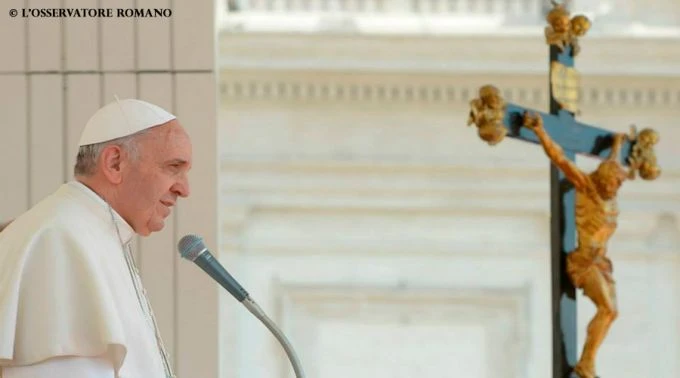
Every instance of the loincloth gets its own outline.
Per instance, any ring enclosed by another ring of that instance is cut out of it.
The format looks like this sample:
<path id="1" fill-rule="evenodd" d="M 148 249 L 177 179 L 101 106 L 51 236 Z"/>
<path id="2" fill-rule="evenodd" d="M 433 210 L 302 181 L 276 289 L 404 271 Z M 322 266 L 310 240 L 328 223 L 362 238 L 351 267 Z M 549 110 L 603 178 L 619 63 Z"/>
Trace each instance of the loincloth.
<path id="1" fill-rule="evenodd" d="M 611 283 L 615 283 L 612 273 L 613 273 L 613 266 L 611 261 L 608 257 L 594 253 L 590 253 L 578 251 L 567 254 L 567 272 L 574 286 L 578 288 L 582 288 L 586 279 L 594 272 L 598 272 L 603 275 L 606 280 Z"/>

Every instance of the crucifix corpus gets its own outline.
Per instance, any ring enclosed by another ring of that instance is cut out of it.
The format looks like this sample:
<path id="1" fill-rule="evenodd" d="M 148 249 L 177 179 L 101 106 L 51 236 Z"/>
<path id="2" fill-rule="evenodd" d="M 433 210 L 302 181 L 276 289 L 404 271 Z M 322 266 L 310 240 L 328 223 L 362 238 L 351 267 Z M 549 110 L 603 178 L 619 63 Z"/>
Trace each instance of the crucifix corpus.
<path id="1" fill-rule="evenodd" d="M 630 134 L 615 133 L 575 121 L 574 114 L 578 112 L 579 80 L 578 73 L 574 68 L 574 58 L 579 52 L 578 38 L 586 34 L 591 24 L 585 16 L 579 15 L 572 18 L 563 5 L 553 2 L 553 8 L 547 16 L 548 25 L 545 29 L 545 37 L 550 50 L 550 114 L 541 113 L 504 101 L 496 87 L 488 84 L 480 88 L 478 98 L 472 100 L 468 125 L 476 125 L 479 137 L 491 145 L 501 142 L 505 136 L 541 145 L 550 160 L 551 198 L 552 319 L 553 327 L 553 378 L 596 378 L 595 366 L 596 354 L 617 314 L 615 282 L 612 275 L 612 263 L 606 255 L 608 241 L 616 229 L 618 214 L 616 195 L 622 183 L 639 175 L 644 180 L 655 180 L 661 173 L 652 147 L 658 142 L 658 135 L 653 129 L 644 129 L 638 133 L 633 125 Z M 587 329 L 587 335 L 582 353 L 577 362 L 577 336 L 575 288 L 582 289 L 585 296 L 591 299 L 597 310 Z M 576 154 L 582 154 L 603 160 L 595 171 L 586 174 L 575 165 Z"/>

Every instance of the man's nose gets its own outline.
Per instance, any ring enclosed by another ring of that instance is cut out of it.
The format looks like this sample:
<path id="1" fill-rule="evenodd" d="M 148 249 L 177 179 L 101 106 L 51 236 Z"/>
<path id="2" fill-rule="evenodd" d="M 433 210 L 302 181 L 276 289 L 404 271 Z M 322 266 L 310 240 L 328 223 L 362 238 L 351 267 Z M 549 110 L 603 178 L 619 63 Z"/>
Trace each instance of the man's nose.
<path id="1" fill-rule="evenodd" d="M 190 187 L 188 178 L 185 174 L 173 187 L 173 191 L 179 196 L 186 198 L 190 195 Z"/>

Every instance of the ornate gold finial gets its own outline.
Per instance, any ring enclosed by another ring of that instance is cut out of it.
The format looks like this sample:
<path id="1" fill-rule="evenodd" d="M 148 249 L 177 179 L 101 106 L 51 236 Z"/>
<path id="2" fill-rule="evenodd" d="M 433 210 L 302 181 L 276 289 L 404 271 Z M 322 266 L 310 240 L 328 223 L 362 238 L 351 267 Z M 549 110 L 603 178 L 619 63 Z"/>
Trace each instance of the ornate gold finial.
<path id="1" fill-rule="evenodd" d="M 507 133 L 506 129 L 502 124 L 506 108 L 506 103 L 501 96 L 499 89 L 491 85 L 484 85 L 479 90 L 479 98 L 473 99 L 470 103 L 471 109 L 467 125 L 469 126 L 473 124 L 477 125 L 479 137 L 491 146 L 501 142 Z"/>
<path id="2" fill-rule="evenodd" d="M 585 15 L 578 15 L 570 19 L 570 14 L 563 5 L 552 0 L 553 8 L 548 14 L 546 18 L 549 25 L 545 28 L 545 32 L 546 42 L 550 45 L 554 45 L 563 50 L 566 45 L 571 45 L 573 49 L 573 55 L 576 56 L 580 51 L 580 47 L 578 42 L 578 38 L 584 36 L 590 28 L 591 24 L 590 20 Z"/>
<path id="3" fill-rule="evenodd" d="M 659 135 L 654 129 L 646 128 L 638 133 L 636 127 L 632 124 L 629 139 L 634 142 L 628 161 L 631 167 L 629 173 L 629 178 L 634 179 L 636 175 L 636 171 L 641 178 L 647 180 L 653 180 L 660 176 L 661 170 L 658 165 L 653 146 L 657 144 L 659 140 Z"/>

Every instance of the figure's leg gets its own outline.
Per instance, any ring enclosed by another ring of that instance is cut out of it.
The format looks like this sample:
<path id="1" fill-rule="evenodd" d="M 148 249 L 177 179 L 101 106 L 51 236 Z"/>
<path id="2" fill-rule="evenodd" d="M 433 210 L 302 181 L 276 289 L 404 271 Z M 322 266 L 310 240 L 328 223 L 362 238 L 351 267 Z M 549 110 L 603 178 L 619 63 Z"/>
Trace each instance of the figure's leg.
<path id="1" fill-rule="evenodd" d="M 597 312 L 589 324 L 585 343 L 582 355 L 574 370 L 578 374 L 583 378 L 595 378 L 595 361 L 596 355 L 611 325 L 618 315 L 616 304 L 615 284 L 606 278 L 605 273 L 593 268 L 587 275 L 583 286 L 584 294 L 590 298 L 597 308 Z"/>

